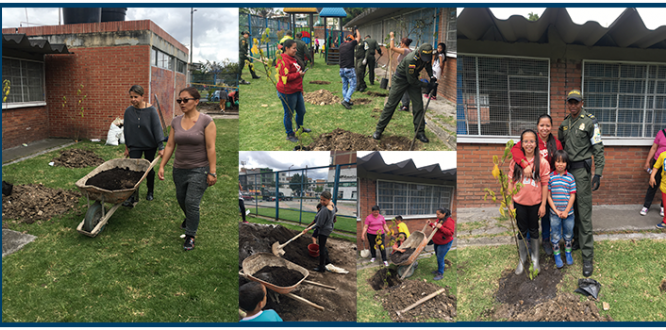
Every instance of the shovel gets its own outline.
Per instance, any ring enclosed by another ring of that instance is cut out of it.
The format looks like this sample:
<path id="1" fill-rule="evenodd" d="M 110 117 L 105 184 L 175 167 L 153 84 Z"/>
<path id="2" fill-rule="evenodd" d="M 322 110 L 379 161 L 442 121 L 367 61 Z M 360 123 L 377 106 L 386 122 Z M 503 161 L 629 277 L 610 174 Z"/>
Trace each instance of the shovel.
<path id="1" fill-rule="evenodd" d="M 434 92 L 436 93 L 438 86 L 438 84 L 436 83 L 434 88 L 430 91 L 428 99 L 423 111 L 424 112 L 423 116 L 425 121 L 425 113 L 428 107 L 431 100 L 432 93 Z M 412 151 L 415 141 L 421 126 L 421 122 L 419 122 L 419 125 L 416 131 L 410 146 L 409 151 Z"/>
<path id="2" fill-rule="evenodd" d="M 406 277 L 405 275 L 409 274 L 410 271 L 416 262 L 411 264 L 410 264 L 408 268 L 405 270 L 403 274 L 400 278 L 402 280 Z M 428 238 L 428 241 L 432 240 L 432 239 L 437 231 L 437 228 L 435 227 Z M 443 219 L 439 221 L 437 222 L 440 223 L 444 220 Z M 427 227 L 427 224 L 426 225 Z"/>
<path id="3" fill-rule="evenodd" d="M 272 246 L 272 252 L 275 256 L 280 257 L 282 257 L 285 253 L 284 249 L 283 251 L 284 246 L 285 246 L 293 241 L 299 237 L 303 235 L 304 232 L 302 232 L 295 236 L 285 243 L 281 245 L 276 241 Z M 306 229 L 308 230 L 312 229 L 315 225 L 314 225 Z"/>
<path id="4" fill-rule="evenodd" d="M 385 72 L 385 77 L 381 79 L 380 88 L 386 90 L 388 87 L 389 80 L 387 78 L 388 73 L 391 69 L 391 50 L 388 50 L 389 54 L 389 59 L 388 68 Z"/>
<path id="5" fill-rule="evenodd" d="M 169 132 L 168 128 L 165 123 L 164 117 L 162 113 L 157 94 L 154 94 L 155 99 L 155 103 L 156 103 L 159 115 L 160 120 L 162 125 L 163 132 L 165 135 L 164 141 L 166 141 L 168 140 Z M 166 129 L 166 133 L 164 133 L 165 131 Z"/>

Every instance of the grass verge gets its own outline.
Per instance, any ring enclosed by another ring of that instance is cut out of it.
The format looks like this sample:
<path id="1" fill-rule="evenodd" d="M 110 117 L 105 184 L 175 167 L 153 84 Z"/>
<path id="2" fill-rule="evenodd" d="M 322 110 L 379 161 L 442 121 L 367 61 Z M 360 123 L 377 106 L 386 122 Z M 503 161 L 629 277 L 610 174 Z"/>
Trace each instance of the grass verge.
<path id="1" fill-rule="evenodd" d="M 278 223 L 274 221 L 253 217 L 247 217 L 247 220 L 252 223 L 265 224 L 278 224 L 289 229 L 294 230 L 301 231 L 306 228 L 305 225 L 301 226 L 294 224 L 294 225 L 283 223 Z M 330 237 L 347 240 L 356 243 L 356 237 L 352 237 L 336 234 L 335 232 L 330 235 Z M 313 233 L 310 230 L 309 234 Z"/>
<path id="2" fill-rule="evenodd" d="M 356 233 L 356 226 L 357 222 L 355 218 L 352 218 L 337 216 L 337 220 L 335 224 L 335 229 L 346 231 L 352 233 Z M 301 212 L 289 209 L 279 209 L 279 220 L 284 220 L 299 223 L 299 216 Z M 252 212 L 250 214 L 256 214 L 255 212 L 262 216 L 274 218 L 275 216 L 275 208 L 255 207 L 245 207 Z M 309 212 L 303 212 L 301 219 L 301 223 L 306 225 L 314 221 L 315 213 Z"/>

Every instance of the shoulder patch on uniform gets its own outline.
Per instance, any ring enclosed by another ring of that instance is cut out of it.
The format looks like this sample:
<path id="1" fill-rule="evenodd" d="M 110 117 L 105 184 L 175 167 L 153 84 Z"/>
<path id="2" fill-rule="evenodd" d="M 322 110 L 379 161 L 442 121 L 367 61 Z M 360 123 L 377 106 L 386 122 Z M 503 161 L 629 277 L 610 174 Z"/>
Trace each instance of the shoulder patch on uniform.
<path id="1" fill-rule="evenodd" d="M 416 68 L 416 65 L 415 64 L 411 64 L 410 63 L 409 68 L 412 69 Z"/>

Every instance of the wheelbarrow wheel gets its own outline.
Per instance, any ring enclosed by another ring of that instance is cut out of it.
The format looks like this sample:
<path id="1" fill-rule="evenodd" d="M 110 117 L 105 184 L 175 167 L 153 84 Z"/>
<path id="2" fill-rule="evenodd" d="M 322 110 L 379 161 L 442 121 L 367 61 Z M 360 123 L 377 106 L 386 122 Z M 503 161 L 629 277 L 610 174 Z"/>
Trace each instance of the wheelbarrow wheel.
<path id="1" fill-rule="evenodd" d="M 92 232 L 96 225 L 101 221 L 102 217 L 103 206 L 98 200 L 89 207 L 84 220 L 84 230 L 88 232 Z"/>

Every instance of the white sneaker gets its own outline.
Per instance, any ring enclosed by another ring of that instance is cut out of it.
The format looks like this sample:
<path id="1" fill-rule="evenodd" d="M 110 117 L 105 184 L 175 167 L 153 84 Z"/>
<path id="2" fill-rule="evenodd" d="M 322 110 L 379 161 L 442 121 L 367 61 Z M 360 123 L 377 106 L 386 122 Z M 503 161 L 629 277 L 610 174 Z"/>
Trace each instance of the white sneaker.
<path id="1" fill-rule="evenodd" d="M 389 265 L 387 261 L 384 261 L 384 266 L 386 267 L 390 266 Z"/>
<path id="2" fill-rule="evenodd" d="M 375 262 L 375 258 L 371 258 L 370 262 Z"/>
<path id="3" fill-rule="evenodd" d="M 640 215 L 645 216 L 648 212 L 648 208 L 644 207 L 643 207 L 640 212 Z"/>
<path id="4" fill-rule="evenodd" d="M 664 217 L 664 207 L 661 207 L 660 214 L 660 216 Z"/>

